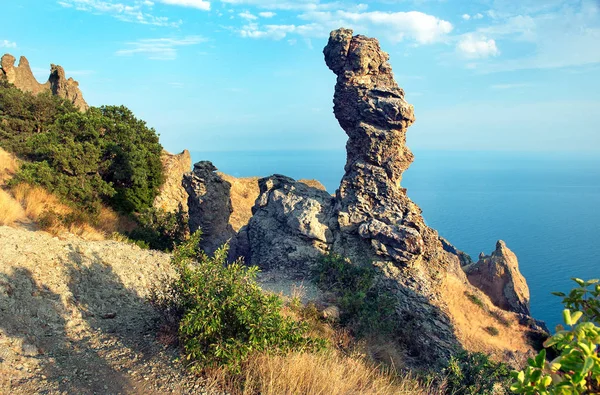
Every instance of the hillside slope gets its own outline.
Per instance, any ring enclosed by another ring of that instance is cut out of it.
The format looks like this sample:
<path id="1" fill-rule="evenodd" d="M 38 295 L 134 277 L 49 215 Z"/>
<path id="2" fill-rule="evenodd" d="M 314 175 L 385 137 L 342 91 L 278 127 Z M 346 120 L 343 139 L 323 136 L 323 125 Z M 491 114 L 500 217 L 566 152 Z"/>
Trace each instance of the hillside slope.
<path id="1" fill-rule="evenodd" d="M 73 238 L 62 240 L 44 233 L 0 226 L 0 341 L 0 393 L 22 394 L 39 393 L 115 394 L 120 393 L 198 393 L 201 386 L 199 379 L 186 373 L 181 363 L 176 362 L 177 350 L 171 345 L 173 334 L 160 332 L 160 316 L 147 300 L 151 292 L 175 274 L 169 264 L 169 255 L 113 241 L 91 242 Z"/>

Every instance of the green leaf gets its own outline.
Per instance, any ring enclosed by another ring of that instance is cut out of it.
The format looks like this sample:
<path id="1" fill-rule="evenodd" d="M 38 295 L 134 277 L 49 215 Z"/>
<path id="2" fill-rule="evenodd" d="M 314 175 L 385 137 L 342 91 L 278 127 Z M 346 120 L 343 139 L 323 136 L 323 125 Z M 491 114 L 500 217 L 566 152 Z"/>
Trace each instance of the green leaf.
<path id="1" fill-rule="evenodd" d="M 591 356 L 587 356 L 584 361 L 584 363 L 583 368 L 581 373 L 584 375 L 586 374 L 593 368 L 594 364 L 594 360 Z"/>
<path id="2" fill-rule="evenodd" d="M 563 312 L 563 319 L 565 323 L 565 324 L 570 326 L 572 325 L 571 314 L 570 310 L 568 309 L 564 309 Z"/>
<path id="3" fill-rule="evenodd" d="M 565 293 L 561 292 L 551 292 L 551 294 L 557 296 L 561 297 L 565 297 L 566 295 Z"/>

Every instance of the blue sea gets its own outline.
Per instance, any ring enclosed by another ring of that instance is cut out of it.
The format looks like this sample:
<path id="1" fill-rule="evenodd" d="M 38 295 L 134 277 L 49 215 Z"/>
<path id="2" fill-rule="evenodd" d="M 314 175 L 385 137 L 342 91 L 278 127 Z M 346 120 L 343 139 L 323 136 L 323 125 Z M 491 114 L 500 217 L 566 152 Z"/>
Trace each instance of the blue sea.
<path id="1" fill-rule="evenodd" d="M 595 154 L 415 151 L 415 161 L 405 173 L 402 184 L 408 191 L 409 197 L 421 207 L 426 222 L 457 247 L 468 253 L 476 260 L 480 252 L 491 254 L 498 239 L 503 239 L 519 259 L 520 267 L 530 286 L 532 315 L 545 321 L 551 329 L 560 322 L 562 307 L 559 298 L 551 295 L 552 291 L 569 291 L 573 286 L 571 276 L 587 279 L 600 277 L 600 155 Z M 265 176 L 277 173 L 296 178 L 318 179 L 334 194 L 344 171 L 345 151 L 232 152 L 192 152 L 193 161 L 211 160 L 220 171 L 237 177 L 252 176 Z"/>

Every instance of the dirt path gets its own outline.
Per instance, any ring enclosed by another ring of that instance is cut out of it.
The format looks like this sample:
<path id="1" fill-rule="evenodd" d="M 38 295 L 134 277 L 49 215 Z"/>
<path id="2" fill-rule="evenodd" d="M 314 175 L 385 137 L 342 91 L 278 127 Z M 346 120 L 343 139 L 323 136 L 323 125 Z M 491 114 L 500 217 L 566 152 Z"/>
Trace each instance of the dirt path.
<path id="1" fill-rule="evenodd" d="M 173 277 L 168 255 L 112 241 L 89 242 L 76 239 L 61 240 L 44 233 L 0 226 L 0 394 L 132 394 L 207 393 L 200 379 L 187 373 L 177 361 L 178 351 L 173 345 L 174 334 L 160 329 L 160 317 L 147 300 L 152 290 Z"/>

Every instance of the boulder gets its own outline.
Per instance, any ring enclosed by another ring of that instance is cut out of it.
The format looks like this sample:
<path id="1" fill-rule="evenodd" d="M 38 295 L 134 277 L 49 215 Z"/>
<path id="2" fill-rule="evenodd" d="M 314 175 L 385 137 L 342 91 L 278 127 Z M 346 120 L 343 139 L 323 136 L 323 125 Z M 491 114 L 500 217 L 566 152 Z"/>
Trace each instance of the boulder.
<path id="1" fill-rule="evenodd" d="M 496 245 L 495 251 L 489 256 L 480 256 L 478 262 L 469 265 L 463 268 L 471 284 L 482 290 L 491 300 L 495 305 L 505 310 L 530 316 L 530 295 L 528 286 L 525 279 L 519 270 L 519 264 L 516 256 L 506 245 L 505 241 L 499 240 Z"/>
<path id="2" fill-rule="evenodd" d="M 334 238 L 328 225 L 333 213 L 333 198 L 325 191 L 281 175 L 275 175 L 258 180 L 260 193 L 252 210 L 253 215 L 244 231 L 240 233 L 242 238 L 247 237 L 248 242 L 241 240 L 240 244 L 247 244 L 247 249 L 244 253 L 247 263 L 258 266 L 265 270 L 283 269 L 300 274 L 307 274 L 312 263 L 328 250 Z"/>

